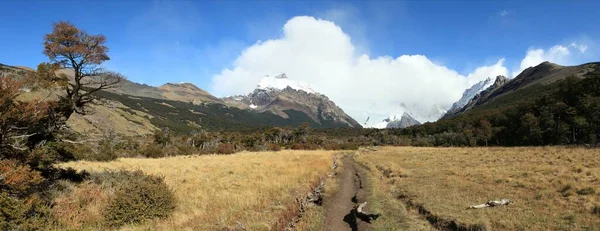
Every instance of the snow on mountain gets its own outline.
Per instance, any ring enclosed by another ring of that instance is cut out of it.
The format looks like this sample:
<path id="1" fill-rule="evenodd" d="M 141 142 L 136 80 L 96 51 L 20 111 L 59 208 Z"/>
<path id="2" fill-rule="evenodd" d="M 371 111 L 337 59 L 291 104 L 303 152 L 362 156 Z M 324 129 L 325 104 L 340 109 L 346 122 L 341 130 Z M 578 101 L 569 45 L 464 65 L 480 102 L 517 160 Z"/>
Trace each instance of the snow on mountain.
<path id="1" fill-rule="evenodd" d="M 420 125 L 421 123 L 415 119 L 409 114 L 408 113 L 404 113 L 400 118 L 396 117 L 386 125 L 386 128 L 404 128 L 416 125 Z"/>
<path id="2" fill-rule="evenodd" d="M 313 121 L 303 121 L 312 123 L 311 126 L 332 127 L 361 127 L 361 125 L 348 115 L 324 94 L 321 94 L 312 89 L 311 86 L 303 82 L 292 80 L 287 77 L 285 73 L 271 77 L 268 76 L 261 79 L 254 91 L 246 95 L 232 96 L 221 98 L 227 105 L 243 109 L 251 109 L 258 112 L 270 112 L 280 116 L 285 119 L 292 120 L 296 119 L 302 113 Z"/>
<path id="3" fill-rule="evenodd" d="M 414 125 L 420 124 L 420 122 L 414 119 L 414 117 L 410 111 L 406 107 L 402 102 L 398 108 L 392 113 L 388 116 L 383 118 L 379 117 L 381 119 L 374 119 L 378 117 L 372 117 L 375 118 L 371 120 L 371 116 L 364 122 L 363 127 L 376 128 L 380 129 L 389 128 L 402 128 Z"/>
<path id="4" fill-rule="evenodd" d="M 454 103 L 448 111 L 448 112 L 452 112 L 457 111 L 461 109 L 474 97 L 481 92 L 488 88 L 492 85 L 494 84 L 494 80 L 492 78 L 488 77 L 487 79 L 479 82 L 475 84 L 471 87 L 463 92 L 461 99 Z"/>
<path id="5" fill-rule="evenodd" d="M 256 89 L 269 90 L 282 90 L 288 87 L 293 88 L 291 89 L 306 91 L 304 92 L 315 94 L 316 92 L 311 87 L 311 86 L 306 83 L 298 81 L 291 80 L 287 77 L 285 73 L 271 77 L 267 76 L 260 81 Z"/>
<path id="6" fill-rule="evenodd" d="M 410 113 L 404 112 L 400 114 L 393 114 L 380 121 L 370 125 L 367 125 L 368 120 L 366 121 L 365 122 L 364 126 L 366 127 L 382 129 L 387 128 L 404 128 L 409 126 L 421 124 L 409 114 Z"/>

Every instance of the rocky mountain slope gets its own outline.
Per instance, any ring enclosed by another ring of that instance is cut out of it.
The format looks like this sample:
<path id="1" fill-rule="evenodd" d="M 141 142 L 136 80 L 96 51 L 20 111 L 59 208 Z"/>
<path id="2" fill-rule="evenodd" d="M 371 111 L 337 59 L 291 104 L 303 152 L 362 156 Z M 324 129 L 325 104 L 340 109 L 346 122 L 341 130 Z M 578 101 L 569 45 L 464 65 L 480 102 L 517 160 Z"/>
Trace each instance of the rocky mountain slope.
<path id="1" fill-rule="evenodd" d="M 473 98 L 478 94 L 483 91 L 490 87 L 494 82 L 493 82 L 492 78 L 488 77 L 486 80 L 480 81 L 464 91 L 461 97 L 457 102 L 453 103 L 451 107 L 446 113 L 446 115 L 452 115 L 459 111 L 461 109 Z"/>
<path id="2" fill-rule="evenodd" d="M 509 79 L 503 76 L 497 76 L 493 82 L 492 81 L 491 77 L 474 85 L 470 88 L 465 91 L 461 99 L 453 104 L 451 108 L 446 112 L 442 118 L 447 118 L 452 117 L 456 115 L 461 112 L 465 111 L 473 107 L 477 100 L 490 94 L 496 89 L 507 83 Z"/>
<path id="3" fill-rule="evenodd" d="M 571 76 L 582 78 L 589 72 L 591 72 L 598 68 L 600 63 L 590 63 L 574 66 L 563 66 L 548 62 L 544 62 L 534 67 L 530 67 L 526 69 L 513 79 L 508 79 L 502 76 L 497 77 L 492 86 L 476 95 L 461 109 L 451 114 L 447 113 L 444 118 L 452 117 L 475 108 L 488 107 L 499 107 L 524 98 L 534 98 L 542 92 L 546 91 L 545 87 L 549 86 L 558 81 Z"/>
<path id="4" fill-rule="evenodd" d="M 326 96 L 315 91 L 307 84 L 289 79 L 284 73 L 276 76 L 263 78 L 258 84 L 256 89 L 247 95 L 242 95 L 226 97 L 221 99 L 228 105 L 242 109 L 248 109 L 258 112 L 269 112 L 287 119 L 292 117 L 299 116 L 294 114 L 301 113 L 309 117 L 314 123 L 320 127 L 361 127 L 361 125 L 348 115 Z"/>

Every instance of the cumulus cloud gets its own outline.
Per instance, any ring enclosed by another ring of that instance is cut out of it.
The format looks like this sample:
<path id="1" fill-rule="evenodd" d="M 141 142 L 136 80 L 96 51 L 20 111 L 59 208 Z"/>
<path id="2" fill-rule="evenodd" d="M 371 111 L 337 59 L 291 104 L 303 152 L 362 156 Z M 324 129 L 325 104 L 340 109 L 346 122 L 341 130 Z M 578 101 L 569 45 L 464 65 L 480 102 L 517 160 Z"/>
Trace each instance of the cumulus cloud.
<path id="1" fill-rule="evenodd" d="M 431 121 L 438 119 L 440 109 L 446 109 L 461 96 L 462 92 L 473 84 L 491 76 L 508 75 L 508 71 L 503 65 L 504 59 L 498 60 L 495 64 L 479 67 L 466 76 L 444 66 L 436 64 L 424 55 L 402 55 L 398 57 L 383 56 L 371 57 L 358 51 L 351 38 L 338 26 L 332 22 L 299 15 L 289 20 L 283 27 L 283 35 L 279 38 L 266 41 L 260 41 L 245 49 L 231 67 L 212 77 L 212 90 L 216 95 L 221 96 L 250 93 L 255 87 L 258 81 L 264 76 L 284 72 L 292 79 L 310 83 L 315 90 L 326 95 L 351 116 L 361 123 L 369 117 L 371 122 L 378 122 L 392 113 L 408 109 L 420 122 Z"/>
<path id="2" fill-rule="evenodd" d="M 525 56 L 522 60 L 518 69 L 512 73 L 512 76 L 515 77 L 525 69 L 529 67 L 535 66 L 545 61 L 547 61 L 563 65 L 568 65 L 575 64 L 579 57 L 585 54 L 589 46 L 581 43 L 574 42 L 568 45 L 556 45 L 548 49 L 530 49 L 527 51 Z"/>
<path id="3" fill-rule="evenodd" d="M 571 47 L 575 48 L 581 52 L 582 54 L 585 53 L 588 48 L 588 46 L 584 44 L 580 44 L 575 42 L 572 43 L 568 46 Z"/>

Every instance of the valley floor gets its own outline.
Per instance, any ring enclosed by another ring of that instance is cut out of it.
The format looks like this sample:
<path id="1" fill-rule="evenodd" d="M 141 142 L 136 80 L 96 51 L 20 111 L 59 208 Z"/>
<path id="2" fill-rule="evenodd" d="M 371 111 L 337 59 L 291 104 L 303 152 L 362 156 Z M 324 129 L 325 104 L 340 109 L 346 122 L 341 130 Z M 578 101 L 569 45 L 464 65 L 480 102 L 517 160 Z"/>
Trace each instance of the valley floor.
<path id="1" fill-rule="evenodd" d="M 330 170 L 335 152 L 329 151 L 282 151 L 278 152 L 263 152 L 257 153 L 245 152 L 233 155 L 221 155 L 187 156 L 153 159 L 121 158 L 111 162 L 69 162 L 63 166 L 95 172 L 120 169 L 135 170 L 139 169 L 150 174 L 164 176 L 166 183 L 174 190 L 177 201 L 177 207 L 171 218 L 148 223 L 144 225 L 124 227 L 124 229 L 145 230 L 275 230 L 290 223 L 286 218 L 296 210 L 296 199 L 304 196 Z"/>
<path id="2" fill-rule="evenodd" d="M 416 216 L 428 221 L 432 227 L 443 230 L 600 230 L 600 180 L 600 157 L 597 149 L 569 148 L 564 147 L 470 148 L 427 148 L 405 147 L 383 147 L 373 151 L 359 153 L 355 158 L 358 163 L 365 165 L 371 175 L 372 184 L 379 190 L 379 196 L 374 198 L 382 203 L 406 208 L 406 214 L 391 213 L 391 207 L 379 207 L 382 214 L 382 223 L 386 217 L 395 216 L 400 220 Z M 477 209 L 466 209 L 471 205 L 481 204 L 491 200 L 498 200 L 505 198 L 515 201 L 512 205 Z"/>
<path id="3" fill-rule="evenodd" d="M 554 147 L 524 148 L 445 148 L 379 147 L 350 152 L 316 151 L 245 152 L 232 155 L 187 156 L 153 159 L 122 158 L 108 163 L 82 161 L 67 163 L 63 166 L 97 172 L 120 169 L 141 170 L 149 174 L 164 176 L 166 182 L 175 192 L 177 203 L 176 211 L 170 218 L 148 222 L 142 225 L 124 226 L 124 230 L 281 230 L 298 216 L 298 199 L 303 198 L 321 182 L 325 182 L 322 206 L 307 206 L 295 226 L 296 230 L 593 230 L 600 230 L 600 198 L 599 193 L 600 161 L 597 150 L 578 148 Z M 357 204 L 367 201 L 366 212 L 382 215 L 370 223 L 357 219 L 351 213 Z M 471 206 L 503 198 L 514 201 L 512 205 L 477 209 L 466 209 Z M 335 158 L 340 166 L 332 176 L 332 163 Z"/>

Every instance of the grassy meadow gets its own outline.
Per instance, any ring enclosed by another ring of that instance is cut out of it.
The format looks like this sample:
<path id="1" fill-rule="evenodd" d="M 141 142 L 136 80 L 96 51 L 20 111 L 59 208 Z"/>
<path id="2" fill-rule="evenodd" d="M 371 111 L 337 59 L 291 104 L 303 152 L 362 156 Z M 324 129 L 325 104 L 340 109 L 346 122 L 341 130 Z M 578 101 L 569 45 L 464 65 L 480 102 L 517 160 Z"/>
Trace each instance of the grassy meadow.
<path id="1" fill-rule="evenodd" d="M 267 230 L 276 229 L 295 215 L 296 198 L 304 196 L 330 170 L 335 152 L 331 151 L 282 151 L 278 152 L 263 152 L 257 153 L 247 152 L 231 155 L 184 156 L 156 159 L 121 158 L 111 162 L 91 162 L 83 161 L 66 163 L 62 166 L 93 172 L 98 172 L 121 169 L 132 170 L 141 170 L 148 174 L 164 176 L 165 181 L 174 191 L 177 203 L 175 211 L 170 218 L 149 222 L 143 225 L 121 227 L 125 230 L 235 230 L 239 229 L 252 230 Z"/>
<path id="2" fill-rule="evenodd" d="M 374 203 L 387 205 L 376 208 L 386 216 L 397 216 L 399 221 L 415 214 L 428 219 L 433 225 L 445 229 L 453 227 L 484 230 L 600 230 L 600 152 L 596 149 L 556 147 L 498 148 L 428 148 L 406 147 L 383 147 L 373 151 L 362 151 L 354 158 L 361 164 L 365 166 L 372 175 L 371 179 L 381 195 Z M 466 209 L 468 206 L 506 198 L 513 200 L 513 205 L 480 209 Z M 395 207 L 408 207 L 407 211 Z M 393 220 L 389 217 L 380 222 Z M 392 213 L 395 208 L 401 213 Z M 405 205 L 398 205 L 399 200 Z"/>

